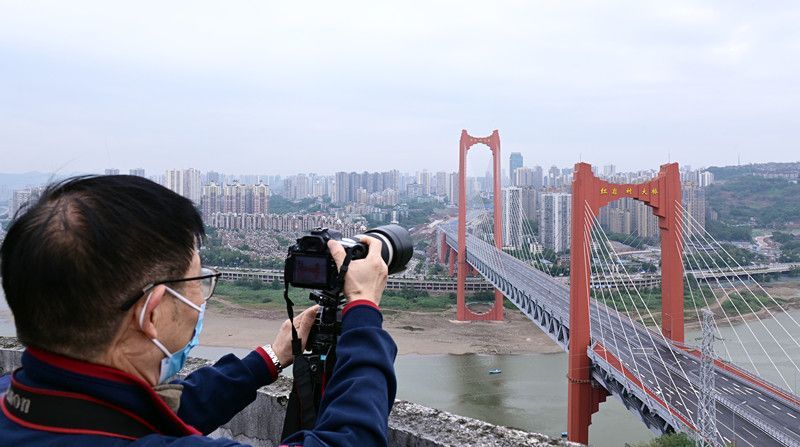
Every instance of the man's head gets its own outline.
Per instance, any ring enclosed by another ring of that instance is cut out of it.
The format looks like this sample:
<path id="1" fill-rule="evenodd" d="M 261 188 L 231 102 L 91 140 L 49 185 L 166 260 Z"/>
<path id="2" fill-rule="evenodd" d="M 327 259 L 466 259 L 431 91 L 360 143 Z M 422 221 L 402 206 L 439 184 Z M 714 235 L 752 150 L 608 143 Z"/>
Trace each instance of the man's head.
<path id="1" fill-rule="evenodd" d="M 18 338 L 27 345 L 84 359 L 94 359 L 106 351 L 131 313 L 142 306 L 142 290 L 147 284 L 186 277 L 190 271 L 199 271 L 198 243 L 204 234 L 202 221 L 191 201 L 149 180 L 134 176 L 98 176 L 72 178 L 48 187 L 39 200 L 22 211 L 12 224 L 0 249 L 0 273 L 7 301 L 14 315 Z M 165 285 L 154 288 L 155 295 L 164 295 Z M 171 288 L 179 291 L 185 285 L 179 282 Z M 184 287 L 199 287 L 188 281 Z"/>

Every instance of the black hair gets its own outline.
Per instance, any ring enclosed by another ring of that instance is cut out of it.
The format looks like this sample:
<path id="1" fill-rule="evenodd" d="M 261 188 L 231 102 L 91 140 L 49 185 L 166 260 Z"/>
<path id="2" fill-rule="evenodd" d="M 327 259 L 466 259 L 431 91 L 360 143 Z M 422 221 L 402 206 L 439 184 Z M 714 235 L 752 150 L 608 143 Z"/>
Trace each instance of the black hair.
<path id="1" fill-rule="evenodd" d="M 89 360 L 104 352 L 116 334 L 126 313 L 121 306 L 133 297 L 142 295 L 142 288 L 155 281 L 183 277 L 204 234 L 203 221 L 191 201 L 154 182 L 138 176 L 114 175 L 73 177 L 48 186 L 38 200 L 18 212 L 0 248 L 0 275 L 8 304 L 13 314 L 19 340 L 26 345 Z"/>

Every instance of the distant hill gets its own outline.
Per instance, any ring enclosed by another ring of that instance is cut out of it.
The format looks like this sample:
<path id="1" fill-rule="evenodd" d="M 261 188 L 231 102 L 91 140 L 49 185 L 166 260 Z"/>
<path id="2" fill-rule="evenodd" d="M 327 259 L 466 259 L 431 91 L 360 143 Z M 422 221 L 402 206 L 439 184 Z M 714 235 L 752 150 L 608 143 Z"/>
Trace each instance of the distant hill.
<path id="1" fill-rule="evenodd" d="M 795 162 L 781 163 L 774 162 L 770 163 L 750 164 L 746 165 L 717 167 L 713 166 L 706 169 L 713 173 L 716 180 L 727 180 L 733 178 L 749 175 L 771 176 L 776 175 L 794 175 L 795 179 L 800 173 L 800 162 Z"/>
<path id="2" fill-rule="evenodd" d="M 800 163 L 767 163 L 742 166 L 718 167 L 708 168 L 715 176 L 715 183 L 708 188 L 706 193 L 708 207 L 717 213 L 720 221 L 733 226 L 744 225 L 755 227 L 780 229 L 790 227 L 800 227 L 800 184 L 795 180 L 800 170 Z"/>
<path id="3" fill-rule="evenodd" d="M 17 189 L 29 186 L 35 186 L 48 183 L 53 180 L 64 178 L 72 174 L 59 174 L 36 172 L 29 172 L 25 173 L 0 173 L 0 185 L 6 186 L 11 189 Z"/>
<path id="4" fill-rule="evenodd" d="M 28 187 L 42 185 L 74 175 L 73 173 L 62 174 L 46 173 L 33 171 L 25 173 L 0 173 L 0 202 L 5 202 L 11 199 L 12 190 L 21 189 Z"/>

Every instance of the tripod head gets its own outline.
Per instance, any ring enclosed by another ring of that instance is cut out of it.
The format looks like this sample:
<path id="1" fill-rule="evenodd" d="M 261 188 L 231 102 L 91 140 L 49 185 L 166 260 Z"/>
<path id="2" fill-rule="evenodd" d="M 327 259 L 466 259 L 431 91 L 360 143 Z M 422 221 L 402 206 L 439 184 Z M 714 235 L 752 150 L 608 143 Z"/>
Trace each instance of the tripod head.
<path id="1" fill-rule="evenodd" d="M 309 293 L 309 299 L 320 305 L 315 322 L 310 331 L 306 347 L 312 354 L 327 354 L 331 347 L 335 345 L 337 338 L 341 331 L 341 307 L 347 299 L 339 293 L 332 293 L 328 291 L 318 291 L 316 290 Z"/>

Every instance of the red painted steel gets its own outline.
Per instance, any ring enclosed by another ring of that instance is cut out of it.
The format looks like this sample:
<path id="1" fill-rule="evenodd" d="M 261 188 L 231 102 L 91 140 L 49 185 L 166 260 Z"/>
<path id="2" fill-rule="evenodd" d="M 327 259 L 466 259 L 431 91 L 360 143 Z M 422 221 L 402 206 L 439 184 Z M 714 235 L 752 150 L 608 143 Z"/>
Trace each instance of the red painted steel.
<path id="1" fill-rule="evenodd" d="M 446 236 L 444 232 L 437 233 L 439 238 L 438 255 L 440 264 L 445 264 L 447 252 L 449 249 L 446 242 Z"/>
<path id="2" fill-rule="evenodd" d="M 591 383 L 590 362 L 586 352 L 590 344 L 589 307 L 591 270 L 588 250 L 591 234 L 584 231 L 591 226 L 591 216 L 597 216 L 601 207 L 617 199 L 632 198 L 643 202 L 652 208 L 659 221 L 661 239 L 662 269 L 662 332 L 667 338 L 680 343 L 684 343 L 684 320 L 683 271 L 682 254 L 679 250 L 681 240 L 678 207 L 681 201 L 680 175 L 677 163 L 663 164 L 659 173 L 653 180 L 639 184 L 612 184 L 596 177 L 588 163 L 576 163 L 574 172 L 572 196 L 572 211 L 570 257 L 570 331 L 568 370 L 568 436 L 570 441 L 588 444 L 588 432 L 592 414 L 597 411 L 596 392 Z"/>
<path id="3" fill-rule="evenodd" d="M 457 321 L 503 321 L 503 296 L 499 290 L 495 289 L 495 300 L 491 310 L 482 314 L 473 313 L 466 305 L 465 296 L 465 283 L 469 268 L 466 258 L 466 179 L 467 175 L 466 166 L 468 150 L 475 144 L 483 144 L 488 146 L 493 156 L 493 194 L 494 216 L 494 233 L 495 245 L 498 250 L 502 250 L 502 219 L 501 174 L 500 168 L 501 158 L 499 132 L 495 129 L 489 137 L 474 137 L 468 134 L 466 130 L 462 130 L 459 147 L 459 199 L 458 222 L 457 301 Z"/>

